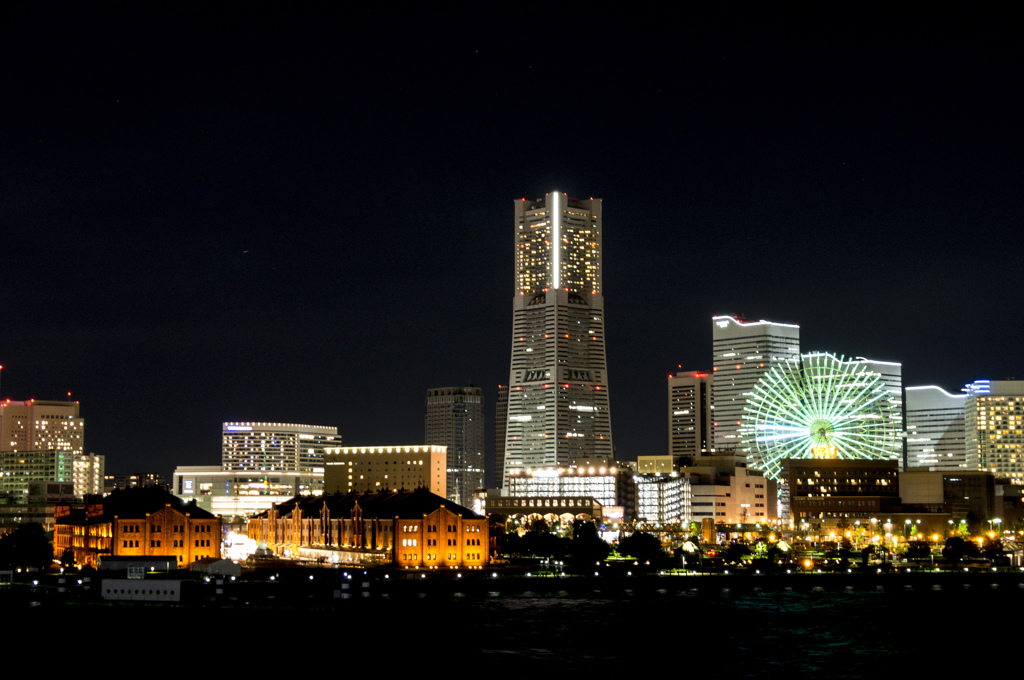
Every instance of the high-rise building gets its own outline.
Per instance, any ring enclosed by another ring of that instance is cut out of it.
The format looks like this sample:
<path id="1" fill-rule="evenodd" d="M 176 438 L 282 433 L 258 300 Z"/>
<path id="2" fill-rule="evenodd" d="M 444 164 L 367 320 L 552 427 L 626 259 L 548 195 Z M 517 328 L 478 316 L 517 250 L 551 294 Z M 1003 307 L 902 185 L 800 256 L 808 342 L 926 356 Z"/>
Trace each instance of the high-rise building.
<path id="1" fill-rule="evenodd" d="M 714 373 L 712 390 L 714 410 L 714 448 L 719 452 L 742 452 L 740 428 L 745 404 L 755 384 L 774 365 L 783 361 L 800 359 L 799 326 L 765 321 L 750 322 L 739 316 L 715 316 L 713 320 L 713 366 Z"/>
<path id="2" fill-rule="evenodd" d="M 669 453 L 678 466 L 682 460 L 709 453 L 713 449 L 712 426 L 714 414 L 711 390 L 713 377 L 707 372 L 692 371 L 680 372 L 668 377 L 669 421 Z"/>
<path id="3" fill-rule="evenodd" d="M 965 404 L 966 462 L 968 470 L 982 470 L 1024 482 L 1024 381 L 1010 380 L 999 381 L 977 380 L 965 386 L 964 390 L 968 395 Z"/>
<path id="4" fill-rule="evenodd" d="M 252 472 L 297 472 L 324 475 L 324 453 L 326 448 L 340 446 L 341 440 L 336 427 L 294 424 L 257 422 L 227 422 L 223 424 L 222 447 L 222 466 L 225 471 Z"/>
<path id="5" fill-rule="evenodd" d="M 327 449 L 325 457 L 325 493 L 357 493 L 379 491 L 393 491 L 414 490 L 422 487 L 443 498 L 447 498 L 446 482 L 447 454 L 444 445 L 412 445 L 408 446 L 377 446 L 339 447 Z"/>
<path id="6" fill-rule="evenodd" d="M 936 471 L 966 471 L 965 408 L 966 394 L 953 395 L 936 386 L 906 387 L 905 412 L 907 459 L 907 468 L 926 468 Z"/>
<path id="7" fill-rule="evenodd" d="M 434 388 L 427 390 L 425 418 L 425 444 L 447 446 L 447 499 L 467 507 L 471 506 L 474 492 L 484 487 L 484 402 L 483 391 L 479 386 Z"/>
<path id="8" fill-rule="evenodd" d="M 516 291 L 513 303 L 513 333 L 505 447 L 505 478 L 511 470 L 566 465 L 575 458 L 600 456 L 610 459 L 613 453 L 604 332 L 604 308 L 602 290 L 602 203 L 600 199 L 573 199 L 555 191 L 536 201 L 515 200 L 515 275 Z"/>
<path id="9" fill-rule="evenodd" d="M 101 494 L 103 490 L 104 456 L 84 453 L 84 419 L 80 417 L 80 406 L 78 402 L 32 400 L 20 402 L 6 400 L 0 403 L 0 493 L 16 504 L 28 501 L 33 486 L 48 482 L 71 483 L 75 497 L 80 498 L 90 494 Z"/>
<path id="10" fill-rule="evenodd" d="M 80 453 L 84 453 L 84 420 L 80 417 L 79 402 L 30 400 L 22 402 L 7 400 L 0 403 L 0 450 L 21 451 L 52 450 Z"/>
<path id="11" fill-rule="evenodd" d="M 488 469 L 488 475 L 487 484 L 488 488 L 495 488 L 503 485 L 504 479 L 505 444 L 508 412 L 508 385 L 499 385 L 495 409 L 495 423 L 494 454 Z"/>

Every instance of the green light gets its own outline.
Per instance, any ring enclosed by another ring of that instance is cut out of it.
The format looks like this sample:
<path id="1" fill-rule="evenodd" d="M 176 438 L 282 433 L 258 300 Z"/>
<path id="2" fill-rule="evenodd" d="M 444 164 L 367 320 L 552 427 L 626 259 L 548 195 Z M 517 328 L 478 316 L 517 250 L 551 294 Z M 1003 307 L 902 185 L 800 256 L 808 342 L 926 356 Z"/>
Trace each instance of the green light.
<path id="1" fill-rule="evenodd" d="M 755 386 L 746 404 L 742 418 L 741 436 L 752 467 L 760 470 L 768 478 L 780 482 L 783 460 L 790 458 L 824 458 L 883 460 L 898 459 L 901 449 L 899 426 L 901 419 L 894 396 L 877 372 L 870 370 L 863 361 L 847 361 L 827 353 L 803 354 L 799 360 L 785 361 L 771 368 Z"/>

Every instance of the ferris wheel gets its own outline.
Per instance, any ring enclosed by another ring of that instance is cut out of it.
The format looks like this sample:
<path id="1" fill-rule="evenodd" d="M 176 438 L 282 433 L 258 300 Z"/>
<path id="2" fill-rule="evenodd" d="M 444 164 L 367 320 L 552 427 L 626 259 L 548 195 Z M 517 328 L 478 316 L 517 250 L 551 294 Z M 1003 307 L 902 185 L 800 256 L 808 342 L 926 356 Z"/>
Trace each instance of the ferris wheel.
<path id="1" fill-rule="evenodd" d="M 900 416 L 892 392 L 878 373 L 868 368 L 864 360 L 845 360 L 828 353 L 813 353 L 775 365 L 759 380 L 747 400 L 742 418 L 741 437 L 751 465 L 771 480 L 780 481 L 784 459 L 817 458 L 887 460 L 898 459 L 902 449 L 899 431 Z"/>

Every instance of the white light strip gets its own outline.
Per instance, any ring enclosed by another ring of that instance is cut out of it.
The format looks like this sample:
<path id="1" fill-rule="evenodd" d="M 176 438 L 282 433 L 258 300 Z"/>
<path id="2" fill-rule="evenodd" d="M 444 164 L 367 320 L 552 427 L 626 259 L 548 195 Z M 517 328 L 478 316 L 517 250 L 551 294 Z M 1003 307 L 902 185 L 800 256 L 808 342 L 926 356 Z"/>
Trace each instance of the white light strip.
<path id="1" fill-rule="evenodd" d="M 560 225 L 558 199 L 558 192 L 553 192 L 552 223 L 553 238 L 552 249 L 552 273 L 553 289 L 557 291 L 560 287 Z"/>

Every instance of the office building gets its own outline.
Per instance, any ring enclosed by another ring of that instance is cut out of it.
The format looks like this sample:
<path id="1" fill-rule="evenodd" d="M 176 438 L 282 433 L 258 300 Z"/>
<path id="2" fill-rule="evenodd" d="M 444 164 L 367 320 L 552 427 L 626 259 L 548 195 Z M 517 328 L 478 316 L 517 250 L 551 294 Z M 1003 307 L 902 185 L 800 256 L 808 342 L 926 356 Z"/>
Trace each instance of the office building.
<path id="1" fill-rule="evenodd" d="M 342 443 L 336 427 L 294 424 L 259 422 L 228 422 L 223 424 L 222 445 L 222 469 L 247 473 L 263 472 L 314 473 L 324 474 L 324 452 L 327 447 L 337 447 Z"/>
<path id="2" fill-rule="evenodd" d="M 740 430 L 746 401 L 758 380 L 775 365 L 784 361 L 798 359 L 800 355 L 799 326 L 765 321 L 750 322 L 739 316 L 715 316 L 713 320 L 713 367 L 712 402 L 714 406 L 713 437 L 715 451 L 744 453 Z"/>
<path id="3" fill-rule="evenodd" d="M 638 524 L 653 525 L 657 528 L 661 525 L 677 525 L 687 528 L 692 520 L 692 491 L 689 477 L 675 473 L 647 473 L 635 475 L 634 480 L 636 487 L 637 500 L 636 520 Z"/>
<path id="4" fill-rule="evenodd" d="M 76 402 L 30 400 L 21 402 L 7 400 L 0 403 L 0 492 L 7 502 L 20 505 L 28 502 L 31 488 L 45 488 L 45 483 L 72 484 L 74 497 L 81 500 L 86 495 L 103 493 L 104 456 L 84 453 L 84 420 L 80 416 L 80 404 Z M 41 493 L 40 497 L 53 494 Z"/>
<path id="5" fill-rule="evenodd" d="M 339 493 L 346 494 L 387 490 L 398 491 L 424 488 L 441 497 L 447 498 L 447 447 L 434 445 L 404 445 L 391 446 L 334 447 L 325 451 L 325 472 L 324 487 L 327 494 Z"/>
<path id="6" fill-rule="evenodd" d="M 931 513 L 943 513 L 958 520 L 973 516 L 984 520 L 1003 516 L 997 504 L 997 486 L 995 477 L 991 472 L 959 470 L 954 471 L 930 470 L 919 467 L 899 473 L 899 487 L 902 503 L 908 506 L 918 506 Z"/>
<path id="7" fill-rule="evenodd" d="M 986 471 L 1024 483 L 1024 381 L 1008 380 L 1000 381 L 978 380 L 965 386 L 967 397 L 965 404 L 966 469 Z"/>
<path id="8" fill-rule="evenodd" d="M 447 498 L 455 503 L 467 507 L 472 505 L 473 494 L 484 487 L 484 404 L 483 390 L 479 386 L 434 388 L 427 390 L 425 418 L 425 444 L 443 446 L 447 448 Z"/>
<path id="9" fill-rule="evenodd" d="M 602 203 L 600 199 L 572 199 L 555 191 L 536 201 L 515 200 L 515 293 L 513 303 L 513 331 L 505 448 L 504 477 L 516 469 L 567 465 L 571 459 L 596 455 L 610 460 L 613 452 L 605 346 L 602 280 Z"/>
<path id="10" fill-rule="evenodd" d="M 84 453 L 84 419 L 80 418 L 79 402 L 47 401 L 32 400 L 20 402 L 6 400 L 0 403 L 0 450 L 21 451 L 51 450 Z"/>
<path id="11" fill-rule="evenodd" d="M 951 394 L 936 386 L 917 386 L 905 388 L 905 417 L 907 460 L 907 468 L 924 468 L 935 471 L 962 471 L 967 469 L 965 422 L 965 406 L 967 394 Z"/>
<path id="12" fill-rule="evenodd" d="M 791 459 L 786 461 L 785 469 L 790 495 L 791 519 L 797 522 L 813 519 L 865 519 L 899 508 L 899 461 L 892 460 Z"/>
<path id="13" fill-rule="evenodd" d="M 495 409 L 495 425 L 494 454 L 488 467 L 487 488 L 495 488 L 503 486 L 505 465 L 505 447 L 508 410 L 508 385 L 499 385 Z"/>
<path id="14" fill-rule="evenodd" d="M 723 453 L 696 457 L 692 465 L 680 468 L 677 473 L 688 480 L 690 492 L 690 521 L 701 522 L 706 519 L 718 524 L 755 524 L 777 519 L 777 484 L 754 469 L 748 468 L 746 459 L 741 455 Z"/>
<path id="15" fill-rule="evenodd" d="M 712 425 L 714 418 L 712 395 L 712 376 L 707 372 L 694 371 L 690 372 L 680 372 L 668 377 L 668 393 L 669 453 L 678 464 L 687 464 L 693 457 L 705 454 L 711 451 L 713 447 Z"/>

